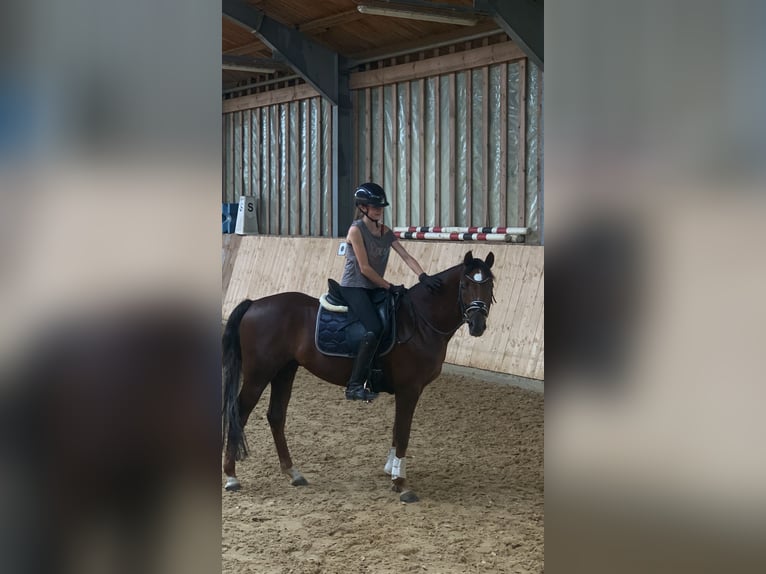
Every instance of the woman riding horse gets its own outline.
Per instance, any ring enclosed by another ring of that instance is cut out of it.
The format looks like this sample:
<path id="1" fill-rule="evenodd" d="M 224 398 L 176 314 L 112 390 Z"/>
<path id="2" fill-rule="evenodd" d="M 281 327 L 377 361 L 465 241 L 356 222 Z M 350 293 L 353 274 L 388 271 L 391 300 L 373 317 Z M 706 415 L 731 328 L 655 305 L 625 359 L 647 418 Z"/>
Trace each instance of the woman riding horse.
<path id="1" fill-rule="evenodd" d="M 376 398 L 378 394 L 365 387 L 366 375 L 381 338 L 383 328 L 372 299 L 383 288 L 400 295 L 406 290 L 402 285 L 395 286 L 383 278 L 386 269 L 391 248 L 393 248 L 430 291 L 437 291 L 441 285 L 441 280 L 427 275 L 416 260 L 408 253 L 389 228 L 382 223 L 384 207 L 389 206 L 384 190 L 377 184 L 371 182 L 360 185 L 354 193 L 357 216 L 363 215 L 351 224 L 346 237 L 347 246 L 344 270 L 340 285 L 343 297 L 348 305 L 364 325 L 366 332 L 359 346 L 352 372 L 345 391 L 345 399 L 370 401 Z"/>
<path id="2" fill-rule="evenodd" d="M 223 435 L 226 440 L 224 463 L 227 491 L 241 488 L 234 467 L 248 452 L 243 428 L 267 386 L 271 385 L 270 401 L 267 413 L 282 471 L 289 476 L 293 485 L 304 485 L 308 482 L 293 464 L 284 432 L 288 405 L 297 368 L 302 366 L 321 379 L 344 387 L 354 366 L 351 359 L 323 354 L 315 345 L 315 331 L 319 306 L 319 300 L 302 293 L 292 292 L 277 294 L 254 301 L 245 299 L 231 312 L 223 334 L 224 399 L 223 418 Z M 391 476 L 393 488 L 405 503 L 419 500 L 412 491 L 406 489 L 406 457 L 413 414 L 423 388 L 438 376 L 445 358 L 449 341 L 462 324 L 466 323 L 472 336 L 482 336 L 493 298 L 492 252 L 484 261 L 473 257 L 469 250 L 461 264 L 436 274 L 434 284 L 442 283 L 442 288 L 431 294 L 425 284 L 417 284 L 406 292 L 407 305 L 401 305 L 396 314 L 396 325 L 407 332 L 383 358 L 383 372 L 387 385 L 395 395 L 395 416 L 392 441 L 384 471 Z"/>

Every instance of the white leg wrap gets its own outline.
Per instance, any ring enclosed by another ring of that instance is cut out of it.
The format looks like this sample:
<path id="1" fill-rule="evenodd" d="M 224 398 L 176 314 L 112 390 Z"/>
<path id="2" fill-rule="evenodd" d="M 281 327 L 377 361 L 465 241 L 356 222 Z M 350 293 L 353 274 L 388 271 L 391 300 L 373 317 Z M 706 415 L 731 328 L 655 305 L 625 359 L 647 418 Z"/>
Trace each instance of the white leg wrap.
<path id="1" fill-rule="evenodd" d="M 393 463 L 392 474 L 391 473 L 392 479 L 401 478 L 406 478 L 406 459 L 394 457 Z"/>
<path id="2" fill-rule="evenodd" d="M 396 450 L 393 446 L 389 451 L 388 457 L 384 469 L 385 473 L 390 476 L 392 473 L 393 466 L 393 462 L 396 457 Z"/>
<path id="3" fill-rule="evenodd" d="M 294 468 L 291 468 L 284 471 L 290 478 L 294 480 L 295 479 L 304 478 L 298 470 Z"/>

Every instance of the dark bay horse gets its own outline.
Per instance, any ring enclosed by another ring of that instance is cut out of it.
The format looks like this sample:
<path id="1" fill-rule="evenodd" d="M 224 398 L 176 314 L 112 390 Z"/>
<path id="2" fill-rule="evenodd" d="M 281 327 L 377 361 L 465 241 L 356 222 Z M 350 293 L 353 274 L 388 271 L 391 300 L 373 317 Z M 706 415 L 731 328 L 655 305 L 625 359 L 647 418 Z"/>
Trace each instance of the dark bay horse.
<path id="1" fill-rule="evenodd" d="M 316 349 L 314 338 L 319 301 L 303 293 L 287 292 L 253 300 L 244 300 L 230 313 L 223 336 L 223 436 L 226 440 L 223 470 L 227 477 L 226 490 L 237 490 L 241 487 L 235 473 L 235 462 L 248 454 L 243 428 L 267 385 L 272 385 L 267 416 L 279 458 L 281 470 L 290 477 L 293 485 L 304 485 L 308 482 L 293 465 L 284 432 L 287 409 L 297 368 L 302 366 L 321 379 L 344 387 L 352 370 L 353 359 L 323 355 Z M 404 502 L 418 501 L 417 495 L 406 489 L 405 458 L 414 410 L 424 388 L 440 374 L 450 339 L 463 323 L 467 323 L 471 336 L 481 336 L 486 329 L 486 321 L 493 299 L 494 278 L 491 269 L 495 257 L 491 251 L 485 261 L 475 258 L 469 250 L 461 263 L 438 274 L 444 283 L 438 293 L 432 294 L 420 283 L 412 287 L 405 296 L 411 299 L 397 311 L 397 326 L 410 334 L 403 342 L 397 342 L 389 353 L 383 357 L 384 374 L 395 393 L 395 415 L 392 444 L 384 470 L 392 477 L 392 488 Z M 244 380 L 240 389 L 240 374 Z"/>

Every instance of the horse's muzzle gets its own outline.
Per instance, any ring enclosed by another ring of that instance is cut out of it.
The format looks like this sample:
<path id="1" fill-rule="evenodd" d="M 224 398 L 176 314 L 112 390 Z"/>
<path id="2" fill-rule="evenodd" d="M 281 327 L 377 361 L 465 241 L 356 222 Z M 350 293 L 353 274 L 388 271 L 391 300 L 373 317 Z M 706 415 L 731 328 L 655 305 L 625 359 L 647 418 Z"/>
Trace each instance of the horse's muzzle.
<path id="1" fill-rule="evenodd" d="M 478 316 L 475 321 L 473 320 L 469 322 L 469 334 L 476 337 L 481 336 L 484 332 L 486 328 L 486 322 L 483 316 Z"/>
<path id="2" fill-rule="evenodd" d="M 486 319 L 488 315 L 488 308 L 482 301 L 473 301 L 464 312 L 464 320 L 468 323 L 469 331 L 469 335 L 478 337 L 482 335 L 486 329 Z"/>

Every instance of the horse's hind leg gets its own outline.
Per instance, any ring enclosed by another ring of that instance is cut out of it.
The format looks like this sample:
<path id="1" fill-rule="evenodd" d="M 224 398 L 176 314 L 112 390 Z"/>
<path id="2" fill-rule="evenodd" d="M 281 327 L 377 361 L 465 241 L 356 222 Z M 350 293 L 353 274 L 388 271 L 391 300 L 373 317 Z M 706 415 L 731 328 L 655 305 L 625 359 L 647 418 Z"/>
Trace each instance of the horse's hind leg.
<path id="1" fill-rule="evenodd" d="M 250 376 L 245 376 L 241 390 L 238 399 L 238 408 L 243 432 L 250 415 L 257 404 L 263 392 L 268 384 L 268 381 L 251 374 Z M 223 470 L 227 478 L 224 488 L 228 491 L 235 491 L 240 489 L 241 485 L 236 476 L 235 463 L 236 459 L 231 443 L 228 440 L 224 460 Z"/>
<path id="2" fill-rule="evenodd" d="M 267 417 L 272 433 L 280 462 L 280 469 L 291 478 L 291 484 L 295 486 L 308 485 L 307 481 L 298 470 L 294 468 L 284 432 L 287 409 L 291 395 L 294 378 L 298 367 L 297 363 L 291 363 L 281 369 L 271 382 L 272 386 L 269 406 Z"/>

